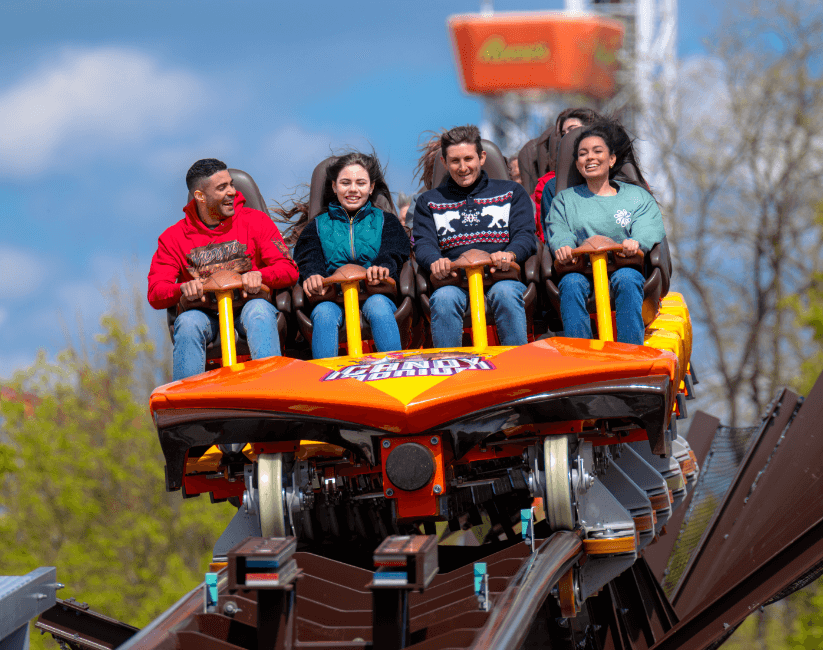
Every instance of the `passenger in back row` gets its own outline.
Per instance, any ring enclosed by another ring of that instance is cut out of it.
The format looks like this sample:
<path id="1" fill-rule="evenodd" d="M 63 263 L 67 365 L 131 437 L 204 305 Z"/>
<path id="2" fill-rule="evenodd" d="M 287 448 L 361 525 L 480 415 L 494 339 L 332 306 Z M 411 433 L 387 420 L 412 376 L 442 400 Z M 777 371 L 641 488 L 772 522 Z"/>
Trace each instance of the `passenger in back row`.
<path id="1" fill-rule="evenodd" d="M 512 262 L 524 263 L 536 250 L 534 230 L 533 207 L 528 195 L 522 186 L 512 181 L 490 179 L 482 168 L 486 155 L 482 148 L 480 133 L 476 125 L 454 127 L 440 137 L 442 162 L 450 174 L 441 185 L 426 192 L 417 200 L 413 230 L 415 255 L 420 266 L 430 271 L 432 276 L 441 280 L 456 273 L 451 270 L 451 262 L 470 249 L 479 249 L 490 253 L 495 268 L 506 272 Z M 527 344 L 527 327 L 523 295 L 525 287 L 520 281 L 504 280 L 494 284 L 487 292 L 501 345 Z M 468 305 L 468 293 L 460 287 L 448 285 L 437 289 L 431 296 L 431 322 L 433 345 L 440 348 L 459 347 L 462 342 L 463 317 Z"/>
<path id="2" fill-rule="evenodd" d="M 663 240 L 665 232 L 661 213 L 637 164 L 631 139 L 622 126 L 615 121 L 604 121 L 581 130 L 575 142 L 575 164 L 586 183 L 563 190 L 553 200 L 547 223 L 548 244 L 560 263 L 573 261 L 572 249 L 591 236 L 604 235 L 623 245 L 622 255 L 631 256 L 640 250 L 647 254 L 653 246 Z M 644 278 L 641 272 L 631 267 L 622 267 L 610 276 L 610 286 L 616 309 L 616 339 L 620 342 L 642 345 L 644 340 L 644 324 L 642 318 Z M 592 290 L 592 281 L 581 273 L 566 273 L 559 282 L 561 316 L 566 337 L 592 338 L 590 319 L 586 304 Z M 614 180 L 626 162 L 632 163 L 637 170 L 638 184 Z"/>
<path id="3" fill-rule="evenodd" d="M 551 171 L 540 177 L 537 182 L 532 198 L 537 207 L 536 214 L 537 223 L 544 236 L 543 240 L 545 241 L 546 229 L 546 222 L 551 204 L 556 192 L 556 177 L 555 172 Z M 556 121 L 556 129 L 561 138 L 571 131 L 581 127 L 588 126 L 602 119 L 598 113 L 592 109 L 584 107 L 566 109 L 559 114 Z"/>
<path id="4" fill-rule="evenodd" d="M 324 213 L 311 220 L 307 220 L 308 205 L 296 229 L 299 235 L 294 251 L 294 257 L 299 269 L 304 291 L 308 297 L 324 295 L 327 290 L 322 285 L 322 279 L 346 264 L 356 264 L 366 268 L 369 284 L 376 285 L 383 279 L 391 277 L 398 283 L 400 270 L 411 254 L 409 238 L 397 217 L 374 206 L 370 197 L 382 196 L 394 206 L 377 158 L 354 151 L 338 158 L 327 167 L 323 196 Z M 369 323 L 377 350 L 383 352 L 401 349 L 400 333 L 394 316 L 395 304 L 387 295 L 373 293 L 361 306 L 363 315 Z M 338 332 L 344 321 L 343 311 L 337 303 L 330 301 L 317 302 L 311 312 L 312 328 L 312 356 L 316 359 L 338 356 Z"/>

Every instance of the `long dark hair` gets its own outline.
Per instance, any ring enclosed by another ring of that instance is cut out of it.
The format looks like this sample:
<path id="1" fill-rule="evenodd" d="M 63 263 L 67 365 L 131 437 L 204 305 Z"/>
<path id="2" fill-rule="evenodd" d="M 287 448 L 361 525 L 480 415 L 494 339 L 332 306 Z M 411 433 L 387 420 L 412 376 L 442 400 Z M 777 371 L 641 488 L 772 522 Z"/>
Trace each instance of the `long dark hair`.
<path id="1" fill-rule="evenodd" d="M 385 181 L 383 170 L 376 156 L 354 151 L 339 156 L 333 159 L 326 169 L 326 175 L 323 188 L 320 214 L 326 212 L 330 203 L 338 199 L 332 188 L 332 182 L 336 182 L 341 171 L 346 167 L 352 165 L 360 165 L 368 172 L 370 182 L 375 184 L 370 199 L 373 205 L 377 197 L 383 197 L 392 212 L 397 212 L 388 187 Z M 284 230 L 284 240 L 290 248 L 295 245 L 305 227 L 312 220 L 309 216 L 309 197 L 305 196 L 295 201 L 288 207 L 278 205 L 272 208 L 276 221 L 289 224 Z"/>
<path id="2" fill-rule="evenodd" d="M 593 109 L 586 107 L 578 107 L 574 108 L 568 108 L 562 111 L 558 116 L 555 123 L 555 130 L 557 134 L 561 133 L 564 122 L 570 118 L 574 118 L 579 119 L 583 127 L 589 126 L 603 119 L 599 113 Z"/>
<path id="3" fill-rule="evenodd" d="M 651 188 L 644 177 L 635 153 L 633 144 L 634 140 L 627 131 L 616 119 L 604 119 L 586 127 L 578 128 L 579 133 L 575 139 L 574 148 L 576 162 L 580 143 L 584 139 L 591 136 L 596 136 L 602 138 L 610 152 L 616 156 L 615 165 L 610 169 L 609 176 L 610 180 L 615 180 L 636 185 L 651 193 Z M 625 163 L 631 163 L 636 171 L 637 179 L 625 174 L 622 170 Z"/>

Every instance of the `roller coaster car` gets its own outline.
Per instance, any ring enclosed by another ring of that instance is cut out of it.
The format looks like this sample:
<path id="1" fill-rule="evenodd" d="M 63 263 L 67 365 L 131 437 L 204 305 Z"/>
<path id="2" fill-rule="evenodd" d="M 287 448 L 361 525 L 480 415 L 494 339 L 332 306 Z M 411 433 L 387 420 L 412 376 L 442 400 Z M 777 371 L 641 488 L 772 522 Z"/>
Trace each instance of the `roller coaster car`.
<path id="1" fill-rule="evenodd" d="M 486 269 L 482 283 L 487 287 L 500 280 L 511 279 L 519 280 L 525 285 L 524 300 L 528 326 L 529 340 L 534 340 L 542 331 L 535 332 L 533 317 L 537 300 L 537 290 L 540 280 L 540 265 L 543 253 L 543 243 L 537 240 L 538 252 L 526 260 L 522 267 L 516 265 L 517 271 L 491 273 Z M 431 277 L 427 270 L 418 268 L 416 275 L 416 288 L 422 310 L 422 314 L 427 321 L 431 321 L 430 296 L 432 292 L 441 286 L 453 284 L 468 289 L 468 281 L 464 271 L 458 271 L 458 278 L 449 278 L 439 281 Z M 498 147 L 489 140 L 481 140 L 487 158 L 482 168 L 491 179 L 511 180 L 505 159 Z M 434 166 L 432 187 L 438 187 L 444 180 L 448 172 L 438 156 Z M 470 336 L 471 314 L 469 309 L 464 315 L 464 337 Z M 496 331 L 490 327 L 489 333 L 496 343 Z"/>
<path id="2" fill-rule="evenodd" d="M 246 200 L 246 206 L 268 214 L 268 210 L 258 186 L 249 174 L 239 169 L 228 169 L 236 189 L 242 193 Z M 275 293 L 273 300 L 278 310 L 277 325 L 281 343 L 286 342 L 287 330 L 287 316 L 291 311 L 291 295 L 289 290 L 280 290 Z M 172 342 L 174 342 L 174 325 L 177 315 L 183 311 L 195 307 L 202 308 L 203 304 L 191 304 L 183 298 L 178 305 L 167 309 L 167 324 Z M 271 289 L 263 285 L 259 294 L 243 298 L 241 289 L 234 290 L 233 299 L 233 310 L 238 311 L 248 299 L 262 298 L 272 301 Z M 206 352 L 206 369 L 213 369 L 221 364 L 222 351 L 219 343 L 215 341 L 207 343 Z M 235 329 L 236 353 L 242 361 L 251 358 L 246 338 Z M 208 308 L 217 309 L 216 301 L 212 299 L 208 304 Z M 193 197 L 190 191 L 187 201 L 191 201 Z M 216 296 L 213 291 L 207 295 Z"/>
<path id="3" fill-rule="evenodd" d="M 411 261 L 407 261 L 400 271 L 398 285 L 393 283 L 373 286 L 361 282 L 359 289 L 362 300 L 373 293 L 384 293 L 393 299 L 397 305 L 394 315 L 399 329 L 402 347 L 409 347 L 412 336 L 412 325 L 416 311 L 414 277 Z M 310 317 L 312 309 L 318 299 L 307 298 L 299 283 L 292 288 L 292 305 L 299 330 L 306 341 L 311 342 L 313 327 Z M 335 157 L 330 157 L 318 164 L 313 172 L 310 186 L 309 213 L 310 219 L 318 216 L 323 210 L 323 192 L 327 167 L 334 161 Z M 373 349 L 371 332 L 367 321 L 360 315 L 361 334 L 369 350 Z M 344 298 L 342 292 L 337 290 L 338 284 L 331 284 L 332 292 L 318 298 L 321 300 L 334 300 L 342 304 Z M 382 196 L 376 199 L 375 206 L 386 212 L 390 212 L 392 208 Z M 340 344 L 347 344 L 346 328 L 341 326 L 339 338 Z"/>
<path id="4" fill-rule="evenodd" d="M 467 273 L 472 314 L 473 347 L 414 350 L 362 355 L 357 296 L 364 268 L 343 267 L 325 283 L 340 282 L 344 296 L 349 356 L 310 361 L 276 357 L 241 363 L 233 361 L 233 337 L 220 337 L 229 361 L 220 369 L 160 387 L 151 395 L 151 408 L 165 458 L 167 489 L 191 496 L 206 492 L 215 498 L 243 501 L 224 537 L 295 535 L 308 549 L 364 543 L 374 548 L 388 534 L 433 527 L 436 521 L 448 521 L 451 528 L 488 519 L 500 526 L 485 536 L 489 544 L 503 534 L 512 537 L 525 512 L 544 519 L 549 531 L 574 530 L 582 537 L 587 559 L 571 569 L 561 582 L 558 595 L 564 615 L 573 616 L 586 598 L 628 567 L 661 529 L 685 493 L 684 471 L 695 474 L 685 441 L 675 437 L 673 419 L 679 380 L 691 342 L 678 338 L 679 346 L 658 348 L 650 337 L 643 347 L 601 340 L 550 338 L 517 347 L 488 346 L 482 269 L 491 263 L 489 254 L 471 250 L 454 263 Z M 609 301 L 604 265 L 597 261 L 597 301 L 602 305 Z M 222 454 L 219 445 L 243 445 L 242 454 Z M 689 315 L 679 298 L 661 306 Z M 230 315 L 230 292 L 222 291 L 221 303 Z"/>

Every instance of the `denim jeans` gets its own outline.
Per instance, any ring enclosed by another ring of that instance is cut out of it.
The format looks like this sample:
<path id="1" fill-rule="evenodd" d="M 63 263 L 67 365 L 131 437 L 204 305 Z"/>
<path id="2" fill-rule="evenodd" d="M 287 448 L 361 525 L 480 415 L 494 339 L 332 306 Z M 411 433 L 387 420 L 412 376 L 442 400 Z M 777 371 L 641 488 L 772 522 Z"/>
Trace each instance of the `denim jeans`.
<path id="1" fill-rule="evenodd" d="M 614 298 L 616 327 L 616 341 L 639 345 L 643 345 L 645 329 L 642 318 L 642 311 L 644 278 L 640 272 L 630 267 L 625 267 L 613 272 L 609 281 L 611 294 Z M 575 338 L 592 338 L 590 317 L 586 307 L 587 298 L 592 294 L 593 287 L 591 279 L 579 273 L 569 273 L 562 278 L 559 284 L 561 312 L 565 336 Z"/>
<path id="2" fill-rule="evenodd" d="M 178 315 L 174 324 L 173 381 L 204 372 L 206 360 L 206 345 L 218 339 L 219 325 L 217 312 L 192 309 Z M 280 356 L 281 352 L 277 324 L 277 308 L 265 299 L 254 299 L 247 302 L 241 310 L 240 317 L 235 319 L 235 328 L 241 334 L 246 336 L 252 359 L 258 359 L 273 356 Z"/>
<path id="3" fill-rule="evenodd" d="M 487 304 L 490 304 L 500 343 L 505 346 L 515 346 L 527 344 L 527 327 L 523 295 L 526 289 L 525 285 L 515 280 L 502 280 L 492 285 L 486 292 Z M 462 343 L 463 320 L 469 301 L 467 290 L 454 286 L 445 286 L 436 290 L 430 297 L 432 337 L 434 348 L 447 348 L 460 347 Z"/>
<path id="4" fill-rule="evenodd" d="M 395 304 L 390 298 L 381 294 L 373 294 L 361 306 L 362 314 L 370 326 L 375 346 L 379 352 L 401 350 L 401 345 L 399 329 L 394 316 Z M 344 314 L 341 306 L 334 302 L 326 301 L 317 304 L 312 311 L 311 316 L 313 329 L 312 336 L 312 353 L 314 360 L 338 356 L 339 344 L 339 329 L 344 324 Z"/>

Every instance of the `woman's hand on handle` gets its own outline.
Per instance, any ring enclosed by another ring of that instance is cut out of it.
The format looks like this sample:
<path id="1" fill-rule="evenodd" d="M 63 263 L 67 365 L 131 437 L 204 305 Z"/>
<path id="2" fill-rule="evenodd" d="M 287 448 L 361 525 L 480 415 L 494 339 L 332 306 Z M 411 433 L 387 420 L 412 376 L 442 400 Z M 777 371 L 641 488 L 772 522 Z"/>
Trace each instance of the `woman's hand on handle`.
<path id="1" fill-rule="evenodd" d="M 389 270 L 385 267 L 375 266 L 370 266 L 366 272 L 367 280 L 370 285 L 377 285 L 382 280 L 388 279 L 390 276 Z"/>
<path id="2" fill-rule="evenodd" d="M 621 255 L 625 257 L 631 257 L 637 254 L 639 248 L 639 244 L 636 240 L 630 239 L 625 239 L 622 243 L 623 249 Z"/>
<path id="3" fill-rule="evenodd" d="M 303 289 L 306 295 L 309 296 L 316 294 L 321 296 L 325 294 L 326 289 L 323 285 L 323 276 L 318 274 L 309 277 L 303 284 Z"/>
<path id="4" fill-rule="evenodd" d="M 563 246 L 555 251 L 555 256 L 558 261 L 564 264 L 573 263 L 576 258 L 572 254 L 572 248 L 569 246 Z"/>

